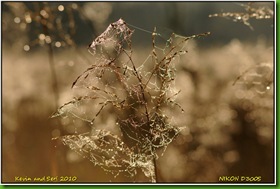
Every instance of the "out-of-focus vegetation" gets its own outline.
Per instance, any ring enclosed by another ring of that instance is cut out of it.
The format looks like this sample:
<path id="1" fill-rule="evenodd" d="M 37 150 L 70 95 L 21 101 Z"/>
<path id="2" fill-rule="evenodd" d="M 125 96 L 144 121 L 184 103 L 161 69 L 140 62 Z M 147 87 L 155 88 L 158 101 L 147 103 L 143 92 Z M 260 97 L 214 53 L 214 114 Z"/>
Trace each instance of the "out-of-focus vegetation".
<path id="1" fill-rule="evenodd" d="M 77 176 L 79 182 L 133 182 L 134 178 L 124 177 L 122 174 L 116 178 L 69 149 L 60 142 L 52 139 L 67 134 L 89 132 L 88 127 L 84 127 L 79 121 L 68 119 L 50 119 L 51 115 L 57 110 L 58 106 L 72 99 L 73 93 L 71 86 L 73 82 L 93 61 L 91 54 L 87 52 L 87 45 L 102 32 L 111 23 L 122 17 L 130 24 L 152 31 L 155 25 L 167 26 L 177 32 L 193 34 L 210 31 L 212 36 L 190 41 L 187 47 L 188 53 L 180 57 L 177 66 L 176 89 L 181 91 L 176 100 L 185 111 L 182 115 L 171 109 L 173 121 L 180 125 L 188 126 L 168 147 L 164 155 L 158 159 L 158 182 L 218 182 L 220 176 L 261 176 L 263 182 L 274 182 L 274 134 L 273 99 L 274 89 L 273 29 L 271 20 L 252 21 L 253 31 L 240 23 L 234 23 L 222 18 L 208 18 L 209 14 L 219 13 L 223 9 L 234 12 L 239 6 L 233 3 L 108 3 L 82 3 L 4 2 L 2 6 L 2 91 L 2 182 L 14 182 L 17 176 L 27 177 L 60 176 Z M 152 35 L 135 28 L 135 36 L 132 40 L 133 52 L 132 57 L 140 63 L 145 61 L 152 49 Z M 106 119 L 99 123 L 98 128 L 110 128 L 114 124 L 114 112 L 108 112 Z M 143 19 L 146 12 L 155 8 L 161 12 L 151 16 L 150 23 Z M 188 17 L 184 17 L 183 8 L 196 10 L 193 14 L 191 10 Z M 134 20 L 132 16 L 139 8 L 143 13 Z M 264 6 L 273 7 L 272 3 L 256 3 L 256 6 Z M 205 18 L 199 14 L 208 7 Z M 140 175 L 137 181 L 147 181 Z"/>

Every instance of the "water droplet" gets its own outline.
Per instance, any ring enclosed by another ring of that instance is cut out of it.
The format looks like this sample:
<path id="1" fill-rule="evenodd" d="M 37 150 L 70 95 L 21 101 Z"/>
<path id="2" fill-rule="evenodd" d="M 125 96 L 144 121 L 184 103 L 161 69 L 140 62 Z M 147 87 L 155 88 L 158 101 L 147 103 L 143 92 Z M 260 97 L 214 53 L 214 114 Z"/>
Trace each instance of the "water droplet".
<path id="1" fill-rule="evenodd" d="M 18 24 L 19 22 L 20 24 L 20 20 L 21 21 L 19 17 L 15 17 L 14 20 L 14 22 Z"/>
<path id="2" fill-rule="evenodd" d="M 57 41 L 56 43 L 55 41 L 55 45 L 57 48 L 61 47 L 61 42 Z"/>
<path id="3" fill-rule="evenodd" d="M 72 6 L 73 9 L 77 9 L 78 7 L 76 3 L 73 3 Z"/>
<path id="4" fill-rule="evenodd" d="M 43 18 L 48 18 L 49 16 L 49 15 L 46 10 L 41 10 L 40 12 L 41 16 L 45 17 Z"/>
<path id="5" fill-rule="evenodd" d="M 30 50 L 30 46 L 28 45 L 24 45 L 24 48 L 23 46 L 24 51 L 29 51 Z"/>
<path id="6" fill-rule="evenodd" d="M 43 35 L 42 33 L 38 35 L 39 40 L 45 40 L 46 37 L 44 33 Z"/>
<path id="7" fill-rule="evenodd" d="M 50 36 L 46 36 L 45 39 L 46 43 L 50 44 L 51 42 L 52 41 Z"/>
<path id="8" fill-rule="evenodd" d="M 32 22 L 32 19 L 29 12 L 26 12 L 25 15 L 25 20 L 27 24 L 28 22 L 28 24 Z"/>
<path id="9" fill-rule="evenodd" d="M 64 12 L 64 6 L 63 5 L 59 5 L 58 8 L 58 10 L 62 12 L 63 10 Z"/>

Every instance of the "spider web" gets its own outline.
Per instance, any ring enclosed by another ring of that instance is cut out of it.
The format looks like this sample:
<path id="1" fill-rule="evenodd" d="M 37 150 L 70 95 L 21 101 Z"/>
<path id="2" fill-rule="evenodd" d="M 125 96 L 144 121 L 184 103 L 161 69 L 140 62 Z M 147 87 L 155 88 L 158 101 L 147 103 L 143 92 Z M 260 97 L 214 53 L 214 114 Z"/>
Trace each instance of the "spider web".
<path id="1" fill-rule="evenodd" d="M 208 16 L 211 17 L 220 17 L 225 18 L 231 20 L 235 22 L 240 22 L 247 26 L 252 30 L 254 30 L 254 29 L 250 22 L 250 19 L 258 19 L 256 20 L 263 19 L 273 19 L 273 14 L 274 16 L 273 10 L 270 9 L 270 8 L 262 6 L 263 7 L 253 7 L 254 3 L 250 2 L 246 4 L 240 4 L 240 6 L 244 8 L 244 12 L 227 12 L 212 14 Z"/>
<path id="2" fill-rule="evenodd" d="M 273 66 L 268 62 L 264 62 L 253 66 L 247 69 L 236 78 L 232 85 L 234 85 L 238 84 L 243 86 L 248 89 L 252 89 L 258 93 L 260 94 L 264 94 L 271 89 L 273 82 Z"/>
<path id="3" fill-rule="evenodd" d="M 156 37 L 161 37 L 155 28 L 152 37 L 153 47 L 151 52 L 145 61 L 139 65 L 132 58 L 131 37 L 134 31 L 129 28 L 123 18 L 109 25 L 107 29 L 90 44 L 88 50 L 93 56 L 93 64 L 80 75 L 77 78 L 73 83 L 72 87 L 77 91 L 77 97 L 61 106 L 53 116 L 54 118 L 58 116 L 81 120 L 87 125 L 91 127 L 91 132 L 83 134 L 67 135 L 58 138 L 66 145 L 89 160 L 95 165 L 102 167 L 105 171 L 109 172 L 116 176 L 122 173 L 126 174 L 131 178 L 136 177 L 140 169 L 151 182 L 156 182 L 155 160 L 158 159 L 157 151 L 162 150 L 162 155 L 167 147 L 185 126 L 178 127 L 172 120 L 172 115 L 168 109 L 178 108 L 183 112 L 181 106 L 176 102 L 176 98 L 180 91 L 175 90 L 176 65 L 179 56 L 187 53 L 186 46 L 187 40 L 208 35 L 207 33 L 185 37 L 173 33 L 163 47 L 157 45 Z M 115 132 L 102 128 L 98 128 L 98 124 L 110 115 L 114 115 L 115 123 L 114 127 L 118 128 L 119 132 Z"/>

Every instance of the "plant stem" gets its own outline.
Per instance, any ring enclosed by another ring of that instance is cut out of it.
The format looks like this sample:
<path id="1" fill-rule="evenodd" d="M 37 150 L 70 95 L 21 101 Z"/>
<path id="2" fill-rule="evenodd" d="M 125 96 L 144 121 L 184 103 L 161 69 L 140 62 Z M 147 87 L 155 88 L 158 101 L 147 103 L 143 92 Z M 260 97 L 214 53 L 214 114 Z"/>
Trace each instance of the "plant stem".
<path id="1" fill-rule="evenodd" d="M 54 95 L 54 98 L 55 108 L 58 108 L 59 92 L 58 87 L 57 76 L 55 72 L 54 60 L 54 56 L 52 47 L 50 43 L 48 45 L 48 50 L 49 64 L 51 73 L 52 83 L 52 87 Z M 44 27 L 48 28 L 46 26 Z M 48 34 L 48 32 L 45 33 Z M 48 31 L 47 29 L 45 30 Z"/>
<path id="2" fill-rule="evenodd" d="M 58 86 L 57 77 L 55 72 L 54 57 L 53 49 L 51 43 L 47 43 L 48 49 L 48 57 L 51 75 L 51 84 L 54 96 L 54 104 L 55 108 L 58 108 L 59 93 Z M 52 176 L 54 176 L 58 175 L 58 166 L 56 156 L 57 158 L 57 152 L 55 147 L 58 145 L 57 141 L 54 141 L 54 143 L 51 148 L 52 157 L 51 166 L 51 172 Z M 43 29 L 43 30 L 46 36 L 49 36 L 49 30 L 46 24 L 46 23 L 41 22 Z"/>
<path id="3" fill-rule="evenodd" d="M 146 115 L 148 125 L 151 121 L 150 116 L 148 110 L 147 104 L 148 102 L 145 96 L 145 88 L 144 86 L 141 78 L 142 78 L 137 70 L 133 61 L 130 55 L 125 51 L 124 51 L 126 55 L 127 55 L 130 60 L 131 63 L 133 67 L 133 70 L 139 82 L 140 90 L 141 90 L 142 98 L 144 102 L 145 113 Z M 157 167 L 156 160 L 156 156 L 157 155 L 153 155 L 154 172 L 155 174 L 155 181 L 157 184 L 157 178 L 158 180 L 157 173 Z M 153 153 L 155 154 L 156 150 L 157 149 L 153 148 Z"/>
<path id="4" fill-rule="evenodd" d="M 158 181 L 157 167 L 156 159 L 156 155 L 153 155 L 153 162 L 154 166 L 155 180 L 156 184 Z M 153 153 L 157 152 L 156 151 L 153 147 Z"/>

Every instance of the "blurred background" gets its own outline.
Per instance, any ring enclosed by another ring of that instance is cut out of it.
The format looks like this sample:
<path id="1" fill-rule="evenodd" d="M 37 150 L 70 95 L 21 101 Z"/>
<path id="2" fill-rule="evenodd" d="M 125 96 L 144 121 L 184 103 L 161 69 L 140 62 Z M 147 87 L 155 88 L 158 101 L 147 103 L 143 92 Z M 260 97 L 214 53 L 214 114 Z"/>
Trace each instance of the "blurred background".
<path id="1" fill-rule="evenodd" d="M 59 119 L 50 118 L 59 106 L 72 98 L 73 94 L 71 87 L 73 82 L 92 62 L 91 54 L 87 51 L 88 45 L 112 23 L 122 18 L 135 30 L 132 40 L 135 56 L 144 61 L 152 48 L 151 33 L 156 26 L 158 32 L 164 37 L 173 32 L 185 36 L 207 32 L 211 32 L 210 36 L 190 41 L 187 54 L 181 57 L 177 75 L 176 87 L 182 91 L 177 100 L 185 111 L 183 116 L 173 116 L 177 123 L 188 126 L 167 149 L 165 154 L 159 160 L 159 182 L 207 183 L 218 182 L 220 176 L 261 176 L 261 182 L 274 182 L 274 122 L 273 111 L 274 103 L 273 92 L 274 32 L 273 19 L 249 19 L 252 29 L 243 23 L 220 17 L 208 17 L 212 14 L 227 12 L 247 12 L 239 2 L 151 2 L 61 2 L 2 2 L 1 22 L 2 34 L 2 136 L 2 182 L 14 182 L 16 176 L 29 177 L 57 176 L 78 176 L 78 182 L 132 182 L 131 178 L 120 176 L 116 178 L 77 154 L 53 138 L 73 132 L 76 124 L 63 122 Z M 257 8 L 273 10 L 273 2 L 259 2 L 252 5 Z"/>

